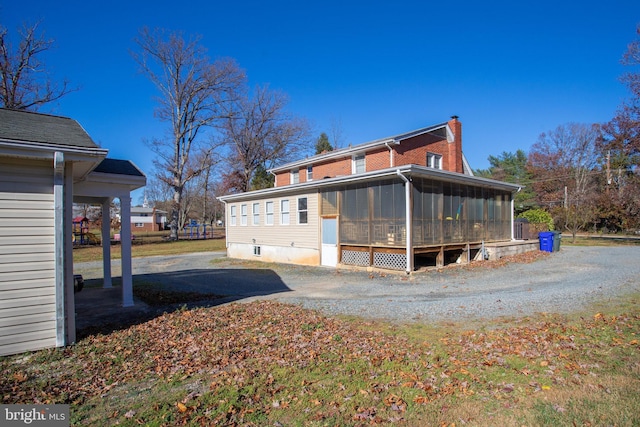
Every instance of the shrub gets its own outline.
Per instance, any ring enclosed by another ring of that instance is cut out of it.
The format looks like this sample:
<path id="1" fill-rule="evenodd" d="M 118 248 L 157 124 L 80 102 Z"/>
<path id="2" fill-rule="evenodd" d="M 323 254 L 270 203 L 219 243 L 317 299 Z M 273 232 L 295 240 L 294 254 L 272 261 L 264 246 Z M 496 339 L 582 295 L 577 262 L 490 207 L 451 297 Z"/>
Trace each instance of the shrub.
<path id="1" fill-rule="evenodd" d="M 536 224 L 543 224 L 547 226 L 549 231 L 554 230 L 554 223 L 553 218 L 550 213 L 542 209 L 532 209 L 521 213 L 518 216 L 518 218 L 523 218 L 528 219 L 529 223 Z"/>

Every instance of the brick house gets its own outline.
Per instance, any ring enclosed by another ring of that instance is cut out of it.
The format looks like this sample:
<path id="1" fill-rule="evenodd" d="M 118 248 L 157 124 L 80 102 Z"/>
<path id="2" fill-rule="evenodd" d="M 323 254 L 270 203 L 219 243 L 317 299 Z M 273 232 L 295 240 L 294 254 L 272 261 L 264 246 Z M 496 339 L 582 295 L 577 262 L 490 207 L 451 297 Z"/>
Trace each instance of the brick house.
<path id="1" fill-rule="evenodd" d="M 150 232 L 155 231 L 161 231 L 165 230 L 165 225 L 167 222 L 167 212 L 159 209 L 144 206 L 140 207 L 131 207 L 131 228 L 133 232 L 146 231 Z"/>
<path id="2" fill-rule="evenodd" d="M 393 136 L 324 153 L 279 166 L 270 170 L 275 176 L 274 188 L 219 197 L 226 205 L 227 256 L 246 259 L 258 257 L 265 261 L 327 266 L 348 265 L 414 271 L 417 265 L 429 264 L 440 265 L 453 261 L 466 262 L 478 255 L 486 242 L 504 242 L 512 240 L 513 196 L 520 188 L 516 185 L 473 176 L 462 150 L 462 125 L 455 115 L 449 121 Z"/>

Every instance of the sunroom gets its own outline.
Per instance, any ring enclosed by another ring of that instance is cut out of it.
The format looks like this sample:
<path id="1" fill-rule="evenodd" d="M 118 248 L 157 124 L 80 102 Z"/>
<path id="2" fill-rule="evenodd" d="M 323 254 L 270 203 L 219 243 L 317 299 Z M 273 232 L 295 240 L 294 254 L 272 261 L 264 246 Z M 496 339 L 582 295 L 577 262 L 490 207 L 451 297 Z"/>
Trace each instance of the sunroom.
<path id="1" fill-rule="evenodd" d="M 420 266 L 441 266 L 452 262 L 465 263 L 474 258 L 484 256 L 483 248 L 486 242 L 512 241 L 512 206 L 513 194 L 520 188 L 516 185 L 412 165 L 381 173 L 376 173 L 362 179 L 319 188 L 321 200 L 319 214 L 322 219 L 322 251 L 331 250 L 332 228 L 336 231 L 335 245 L 338 262 L 345 265 L 413 271 Z"/>

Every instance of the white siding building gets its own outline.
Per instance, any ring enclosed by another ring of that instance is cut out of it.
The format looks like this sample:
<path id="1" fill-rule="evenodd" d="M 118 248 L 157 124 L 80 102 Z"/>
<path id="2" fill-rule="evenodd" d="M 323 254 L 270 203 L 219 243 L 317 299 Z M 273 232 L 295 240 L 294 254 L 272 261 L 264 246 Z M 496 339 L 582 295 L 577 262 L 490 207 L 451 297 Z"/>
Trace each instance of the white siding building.
<path id="1" fill-rule="evenodd" d="M 107 209 L 113 197 L 119 197 L 128 217 L 130 206 L 129 192 L 144 185 L 146 181 L 144 175 L 129 161 L 106 159 L 107 150 L 97 146 L 77 122 L 67 118 L 21 111 L 0 109 L 0 356 L 49 347 L 69 345 L 75 341 L 75 320 L 72 251 L 72 205 L 74 201 L 100 204 Z M 122 245 L 123 263 L 123 304 L 133 303 L 131 291 L 130 242 Z M 105 286 L 111 286 L 109 244 L 103 248 Z M 108 221 L 105 229 L 108 243 Z M 122 232 L 130 233 L 130 227 Z"/>

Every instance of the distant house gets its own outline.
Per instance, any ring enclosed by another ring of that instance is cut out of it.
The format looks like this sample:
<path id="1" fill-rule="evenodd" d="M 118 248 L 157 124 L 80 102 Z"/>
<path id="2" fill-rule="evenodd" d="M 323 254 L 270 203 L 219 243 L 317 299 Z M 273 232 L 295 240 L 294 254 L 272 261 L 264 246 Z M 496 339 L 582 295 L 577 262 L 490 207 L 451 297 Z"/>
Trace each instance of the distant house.
<path id="1" fill-rule="evenodd" d="M 144 206 L 140 207 L 131 207 L 131 226 L 134 233 L 138 231 L 163 231 L 167 222 L 167 212 L 159 209 Z"/>
<path id="2" fill-rule="evenodd" d="M 0 356 L 49 347 L 69 345 L 75 341 L 74 285 L 72 251 L 73 239 L 73 203 L 97 204 L 103 207 L 103 217 L 109 218 L 109 207 L 113 198 L 119 198 L 123 215 L 127 220 L 121 232 L 130 237 L 130 192 L 145 185 L 146 176 L 128 160 L 106 159 L 108 151 L 95 143 L 78 122 L 69 118 L 0 108 Z M 122 246 L 122 289 L 123 305 L 133 305 L 130 239 L 124 239 Z M 110 245 L 103 245 L 103 265 L 104 287 L 111 287 Z M 102 241 L 109 242 L 109 221 L 103 221 Z"/>
<path id="3" fill-rule="evenodd" d="M 328 266 L 347 265 L 413 271 L 417 264 L 428 263 L 443 265 L 452 260 L 467 262 L 481 251 L 485 242 L 503 242 L 512 240 L 513 196 L 520 186 L 474 176 L 462 152 L 462 126 L 455 116 L 449 121 L 389 137 L 321 154 L 279 166 L 269 171 L 275 175 L 275 188 L 219 197 L 226 205 L 226 235 L 228 257 L 299 264 Z"/>

